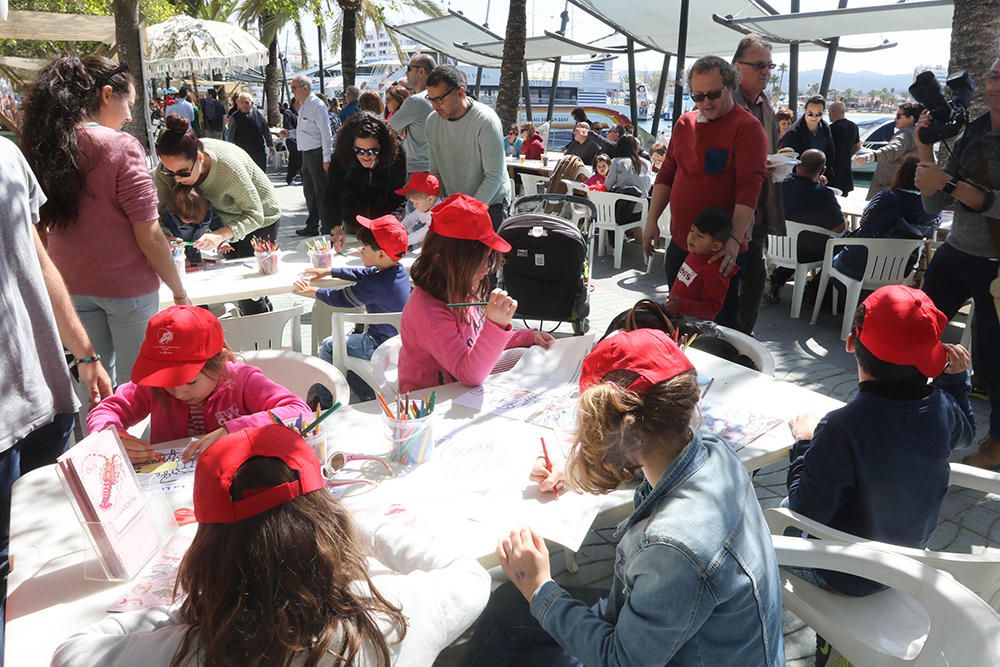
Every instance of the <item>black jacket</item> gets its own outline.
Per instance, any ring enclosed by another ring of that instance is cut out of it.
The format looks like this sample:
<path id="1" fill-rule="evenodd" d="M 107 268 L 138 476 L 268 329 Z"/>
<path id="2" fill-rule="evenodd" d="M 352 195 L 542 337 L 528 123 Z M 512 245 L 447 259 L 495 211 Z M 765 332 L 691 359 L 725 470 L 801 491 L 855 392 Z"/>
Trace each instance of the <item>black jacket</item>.
<path id="1" fill-rule="evenodd" d="M 835 165 L 837 153 L 832 133 L 827 122 L 821 119 L 817 137 L 814 138 L 807 126 L 804 114 L 796 120 L 779 142 L 779 148 L 789 147 L 795 150 L 799 155 L 811 148 L 818 148 L 826 154 L 826 175 L 828 182 L 833 182 L 836 176 Z M 819 137 L 823 138 L 819 141 L 825 146 L 816 146 L 813 140 Z"/>
<path id="2" fill-rule="evenodd" d="M 248 154 L 257 156 L 266 154 L 266 150 L 273 145 L 273 139 L 263 114 L 255 107 L 251 107 L 250 115 L 238 111 L 230 116 L 228 140 L 244 149 Z"/>
<path id="3" fill-rule="evenodd" d="M 366 169 L 353 157 L 346 168 L 336 160 L 332 160 L 328 173 L 328 182 L 326 206 L 327 217 L 331 226 L 343 225 L 346 232 L 353 233 L 359 228 L 355 216 L 360 215 L 373 219 L 389 213 L 400 214 L 405 203 L 405 198 L 393 192 L 406 184 L 406 167 L 405 156 L 401 150 L 395 161 L 386 167 L 378 163 L 372 170 Z"/>

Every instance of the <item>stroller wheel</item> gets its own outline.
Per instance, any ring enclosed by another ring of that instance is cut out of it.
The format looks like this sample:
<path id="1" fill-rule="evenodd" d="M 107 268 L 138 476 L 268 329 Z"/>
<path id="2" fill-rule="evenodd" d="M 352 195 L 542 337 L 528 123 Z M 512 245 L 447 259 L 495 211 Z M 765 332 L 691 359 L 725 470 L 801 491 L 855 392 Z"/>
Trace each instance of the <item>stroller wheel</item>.
<path id="1" fill-rule="evenodd" d="M 574 335 L 584 335 L 589 331 L 590 327 L 589 323 L 589 319 L 585 317 L 581 319 L 574 319 L 571 323 Z"/>

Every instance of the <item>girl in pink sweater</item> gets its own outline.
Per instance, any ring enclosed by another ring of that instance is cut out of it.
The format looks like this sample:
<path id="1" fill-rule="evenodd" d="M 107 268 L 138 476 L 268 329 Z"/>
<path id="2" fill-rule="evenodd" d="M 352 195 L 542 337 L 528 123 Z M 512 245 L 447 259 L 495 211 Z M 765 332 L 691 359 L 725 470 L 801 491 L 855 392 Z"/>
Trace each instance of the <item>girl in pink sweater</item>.
<path id="1" fill-rule="evenodd" d="M 504 349 L 538 344 L 548 348 L 552 335 L 534 330 L 512 330 L 510 323 L 517 308 L 517 302 L 500 289 L 489 291 L 490 277 L 500 267 L 502 253 L 510 251 L 511 246 L 494 232 L 486 204 L 464 194 L 450 196 L 432 210 L 432 223 L 421 252 L 410 272 L 415 287 L 403 311 L 401 327 L 402 346 L 399 357 L 399 391 L 408 392 L 457 381 L 472 386 L 480 385 L 489 374 Z M 447 303 L 486 301 L 485 309 L 476 306 L 448 308 Z"/>
<path id="2" fill-rule="evenodd" d="M 312 412 L 304 402 L 286 389 L 267 378 L 258 368 L 238 362 L 225 344 L 221 325 L 214 315 L 205 309 L 189 306 L 174 306 L 159 313 L 150 320 L 140 352 L 132 371 L 132 381 L 119 386 L 116 392 L 92 409 L 87 417 L 88 431 L 100 431 L 112 425 L 122 432 L 151 414 L 151 443 L 157 443 L 200 435 L 181 454 L 185 461 L 197 455 L 225 434 L 272 423 L 271 413 L 282 420 L 311 417 Z M 152 460 L 153 448 L 149 443 L 126 436 L 123 440 L 133 464 Z"/>

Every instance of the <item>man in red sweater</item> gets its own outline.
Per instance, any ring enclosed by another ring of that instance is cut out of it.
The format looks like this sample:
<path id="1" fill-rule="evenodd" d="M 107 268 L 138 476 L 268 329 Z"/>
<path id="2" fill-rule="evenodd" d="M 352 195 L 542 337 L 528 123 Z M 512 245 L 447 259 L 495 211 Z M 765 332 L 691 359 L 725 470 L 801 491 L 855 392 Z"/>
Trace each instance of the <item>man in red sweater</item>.
<path id="1" fill-rule="evenodd" d="M 668 285 L 672 286 L 687 254 L 686 248 L 678 244 L 676 240 L 686 240 L 694 218 L 706 208 L 715 207 L 732 212 L 732 233 L 722 249 L 709 259 L 723 274 L 732 277 L 724 305 L 716 320 L 721 324 L 739 329 L 738 305 L 739 275 L 733 275 L 742 263 L 742 254 L 748 250 L 748 235 L 764 178 L 768 147 L 766 134 L 760 122 L 745 109 L 735 104 L 733 95 L 740 77 L 733 65 L 717 56 L 706 56 L 697 60 L 688 72 L 688 86 L 697 109 L 681 116 L 673 130 L 666 157 L 656 179 L 643 239 L 646 254 L 651 255 L 659 234 L 657 222 L 666 206 L 670 205 L 672 238 L 666 250 L 665 269 Z"/>

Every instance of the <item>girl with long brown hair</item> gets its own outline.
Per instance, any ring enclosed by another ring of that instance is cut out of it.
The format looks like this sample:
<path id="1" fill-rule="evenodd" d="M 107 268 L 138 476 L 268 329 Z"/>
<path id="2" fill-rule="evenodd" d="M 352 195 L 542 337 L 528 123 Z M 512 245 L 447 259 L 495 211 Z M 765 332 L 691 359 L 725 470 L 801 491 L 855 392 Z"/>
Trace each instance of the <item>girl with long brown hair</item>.
<path id="1" fill-rule="evenodd" d="M 547 348 L 553 336 L 536 330 L 512 331 L 511 324 L 518 302 L 498 288 L 490 291 L 490 276 L 499 269 L 503 252 L 510 252 L 511 246 L 494 232 L 486 204 L 464 194 L 455 194 L 432 209 L 431 228 L 424 240 L 421 253 L 409 273 L 415 287 L 403 311 L 401 326 L 402 346 L 399 357 L 399 388 L 402 393 L 457 381 L 472 386 L 482 384 L 505 349 L 540 344 Z"/>
<path id="2" fill-rule="evenodd" d="M 426 667 L 476 619 L 488 596 L 490 576 L 473 559 L 442 556 L 430 540 L 416 539 L 390 525 L 362 538 L 349 512 L 326 491 L 316 454 L 294 430 L 276 424 L 229 434 L 203 453 L 194 474 L 194 514 L 200 525 L 180 568 L 174 594 L 187 593 L 181 604 L 112 616 L 64 642 L 54 657 L 53 665 L 134 664 L 155 667 L 204 665 L 242 667 Z M 383 566 L 365 557 L 371 548 Z"/>
<path id="3" fill-rule="evenodd" d="M 576 438 L 566 465 L 568 487 L 600 495 L 638 478 L 634 511 L 619 527 L 612 589 L 592 607 L 579 599 L 594 598 L 593 591 L 567 591 L 552 580 L 544 538 L 528 528 L 513 531 L 498 545 L 497 554 L 510 582 L 495 590 L 460 663 L 464 667 L 498 667 L 502 666 L 593 667 L 628 664 L 685 666 L 730 665 L 784 666 L 780 586 L 773 546 L 749 477 L 729 445 L 712 434 L 691 429 L 700 396 L 694 367 L 667 334 L 657 330 L 642 329 L 616 333 L 597 344 L 582 364 Z M 551 490 L 561 475 L 537 464 L 531 478 L 541 481 L 540 490 Z"/>

